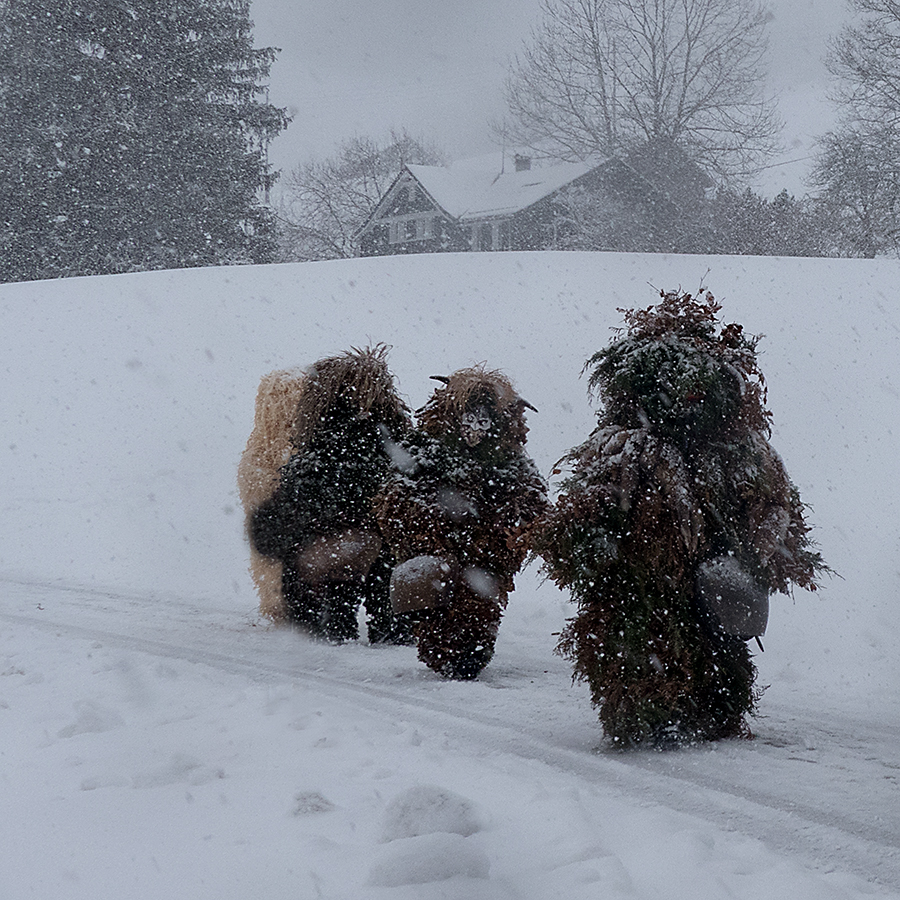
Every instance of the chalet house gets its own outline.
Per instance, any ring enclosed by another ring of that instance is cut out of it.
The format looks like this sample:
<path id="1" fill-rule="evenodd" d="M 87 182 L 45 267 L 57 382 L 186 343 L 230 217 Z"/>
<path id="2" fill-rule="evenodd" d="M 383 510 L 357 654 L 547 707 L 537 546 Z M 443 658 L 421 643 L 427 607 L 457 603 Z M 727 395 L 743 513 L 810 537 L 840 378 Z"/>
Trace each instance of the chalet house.
<path id="1" fill-rule="evenodd" d="M 356 235 L 360 255 L 367 256 L 439 251 L 538 250 L 565 246 L 566 215 L 563 201 L 564 193 L 574 188 L 586 190 L 600 197 L 608 197 L 620 207 L 639 208 L 655 215 L 670 202 L 641 175 L 623 161 L 612 158 L 593 163 L 567 163 L 532 168 L 530 158 L 516 155 L 514 170 L 491 173 L 459 162 L 452 167 L 405 165 Z"/>

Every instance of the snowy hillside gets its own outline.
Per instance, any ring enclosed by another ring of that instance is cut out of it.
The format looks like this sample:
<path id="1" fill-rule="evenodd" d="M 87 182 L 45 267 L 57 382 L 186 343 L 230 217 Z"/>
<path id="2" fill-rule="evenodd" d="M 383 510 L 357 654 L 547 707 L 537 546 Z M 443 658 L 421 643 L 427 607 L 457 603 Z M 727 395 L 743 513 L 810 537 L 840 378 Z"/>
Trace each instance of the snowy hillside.
<path id="1" fill-rule="evenodd" d="M 0 790 L 5 795 L 0 897 L 153 898 L 435 898 L 854 897 L 900 891 L 900 626 L 894 609 L 900 586 L 900 486 L 894 472 L 900 426 L 900 313 L 896 262 L 555 253 L 426 256 L 272 267 L 195 270 L 0 286 L 3 393 L 0 405 Z M 447 684 L 425 671 L 409 648 L 329 647 L 257 621 L 233 475 L 251 425 L 259 375 L 377 340 L 392 344 L 390 364 L 411 407 L 421 405 L 434 385 L 427 377 L 481 361 L 504 370 L 531 404 L 529 449 L 544 472 L 593 426 L 580 367 L 622 321 L 615 308 L 651 305 L 657 288 L 693 290 L 704 284 L 723 304 L 722 317 L 758 334 L 775 427 L 772 440 L 807 503 L 824 558 L 839 574 L 818 594 L 775 597 L 758 680 L 767 685 L 755 740 L 668 754 L 617 755 L 605 749 L 595 715 L 551 647 L 569 608 L 564 597 L 529 569 L 519 578 L 491 665 L 475 684 Z"/>

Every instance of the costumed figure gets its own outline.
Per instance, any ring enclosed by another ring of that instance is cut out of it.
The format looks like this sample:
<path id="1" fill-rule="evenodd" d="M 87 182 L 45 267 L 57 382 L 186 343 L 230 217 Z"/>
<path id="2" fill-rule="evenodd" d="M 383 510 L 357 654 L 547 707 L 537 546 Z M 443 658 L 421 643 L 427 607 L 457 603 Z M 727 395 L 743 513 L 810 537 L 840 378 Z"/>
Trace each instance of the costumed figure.
<path id="1" fill-rule="evenodd" d="M 492 658 L 501 616 L 514 585 L 512 580 L 527 556 L 522 533 L 547 507 L 546 485 L 524 448 L 527 432 L 523 409 L 532 407 L 517 394 L 506 376 L 479 366 L 435 379 L 444 382 L 416 415 L 419 429 L 402 442 L 395 461 L 396 469 L 376 502 L 380 530 L 398 561 L 391 580 L 391 596 L 394 612 L 415 616 L 414 632 L 420 661 L 444 677 L 460 679 L 474 679 Z"/>
<path id="2" fill-rule="evenodd" d="M 256 424 L 239 467 L 239 481 L 247 515 L 247 530 L 251 545 L 251 569 L 259 588 L 263 615 L 305 626 L 314 635 L 338 642 L 358 638 L 357 612 L 362 602 L 366 607 L 369 642 L 409 642 L 408 627 L 391 614 L 388 585 L 394 560 L 379 535 L 371 503 L 390 467 L 390 454 L 394 443 L 411 428 L 407 407 L 398 396 L 386 360 L 387 347 L 380 345 L 320 360 L 298 376 L 278 373 L 263 380 L 257 402 Z M 284 440 L 285 426 L 276 424 L 285 410 L 288 395 L 294 404 L 290 414 L 287 447 Z M 272 579 L 280 566 L 280 579 L 277 593 Z M 285 403 L 274 402 L 281 396 L 274 386 L 281 385 Z M 272 467 L 286 455 L 287 459 L 272 473 Z M 268 447 L 266 436 L 274 435 Z"/>
<path id="3" fill-rule="evenodd" d="M 760 694 L 754 686 L 756 671 L 747 642 L 765 633 L 770 592 L 787 592 L 792 584 L 815 591 L 817 574 L 829 571 L 812 545 L 801 499 L 769 441 L 771 415 L 765 407 L 765 383 L 757 364 L 756 338 L 745 336 L 740 325 L 720 326 L 716 316 L 721 307 L 707 291 L 696 297 L 671 291 L 655 307 L 624 312 L 627 329 L 587 362 L 590 388 L 603 401 L 597 429 L 562 460 L 571 468 L 556 505 L 531 532 L 531 547 L 544 559 L 544 571 L 560 586 L 569 589 L 579 609 L 562 634 L 557 650 L 573 661 L 576 676 L 587 680 L 605 732 L 617 746 L 666 746 L 749 734 L 746 717 L 754 712 Z"/>

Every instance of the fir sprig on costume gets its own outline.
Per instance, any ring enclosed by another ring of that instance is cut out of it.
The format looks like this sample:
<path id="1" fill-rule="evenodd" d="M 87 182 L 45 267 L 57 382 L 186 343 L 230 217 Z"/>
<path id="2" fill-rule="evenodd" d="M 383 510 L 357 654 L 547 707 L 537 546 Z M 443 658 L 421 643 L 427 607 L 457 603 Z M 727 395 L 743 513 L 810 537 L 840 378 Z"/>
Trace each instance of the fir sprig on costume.
<path id="1" fill-rule="evenodd" d="M 420 431 L 400 443 L 409 461 L 405 472 L 395 472 L 386 482 L 377 506 L 381 531 L 399 559 L 408 559 L 423 553 L 451 556 L 464 566 L 476 566 L 492 573 L 512 590 L 512 576 L 520 568 L 526 552 L 520 534 L 546 506 L 546 484 L 531 459 L 522 452 L 506 453 L 502 462 L 488 464 L 456 441 L 442 441 Z"/>

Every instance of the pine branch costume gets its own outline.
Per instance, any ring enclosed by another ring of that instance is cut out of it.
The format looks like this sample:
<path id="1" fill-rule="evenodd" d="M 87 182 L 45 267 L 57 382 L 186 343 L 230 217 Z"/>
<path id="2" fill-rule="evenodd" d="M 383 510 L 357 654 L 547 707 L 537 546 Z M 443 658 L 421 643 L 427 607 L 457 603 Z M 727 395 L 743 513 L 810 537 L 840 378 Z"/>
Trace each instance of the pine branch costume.
<path id="1" fill-rule="evenodd" d="M 420 661 L 447 678 L 474 679 L 492 658 L 501 616 L 526 553 L 522 532 L 547 508 L 546 485 L 524 450 L 527 432 L 523 414 L 527 405 L 503 375 L 480 366 L 459 371 L 445 379 L 416 417 L 419 429 L 401 444 L 396 470 L 377 500 L 377 516 L 381 531 L 399 563 L 391 578 L 394 609 L 416 610 L 415 635 Z"/>
<path id="2" fill-rule="evenodd" d="M 254 552 L 281 564 L 281 606 L 270 606 L 274 618 L 282 618 L 306 626 L 312 634 L 336 641 L 358 638 L 357 612 L 361 602 L 366 605 L 370 641 L 404 640 L 401 626 L 390 613 L 389 582 L 393 561 L 378 532 L 371 505 L 389 469 L 391 447 L 411 426 L 407 408 L 398 396 L 386 362 L 386 347 L 374 347 L 320 360 L 303 373 L 296 387 L 297 402 L 291 419 L 289 459 L 280 468 L 274 492 L 248 514 L 248 533 Z"/>
<path id="3" fill-rule="evenodd" d="M 572 468 L 556 505 L 532 531 L 532 548 L 543 557 L 545 572 L 559 585 L 570 590 L 579 610 L 562 633 L 558 650 L 573 661 L 576 676 L 587 680 L 605 732 L 619 746 L 668 744 L 743 735 L 757 702 L 756 671 L 746 641 L 764 632 L 770 592 L 787 592 L 792 584 L 815 591 L 817 574 L 828 570 L 812 547 L 800 497 L 768 439 L 770 414 L 765 408 L 765 382 L 757 366 L 756 338 L 747 338 L 739 325 L 720 326 L 716 317 L 720 307 L 708 292 L 697 297 L 673 292 L 646 310 L 625 312 L 626 331 L 588 361 L 589 385 L 603 403 L 596 431 L 562 460 Z"/>

